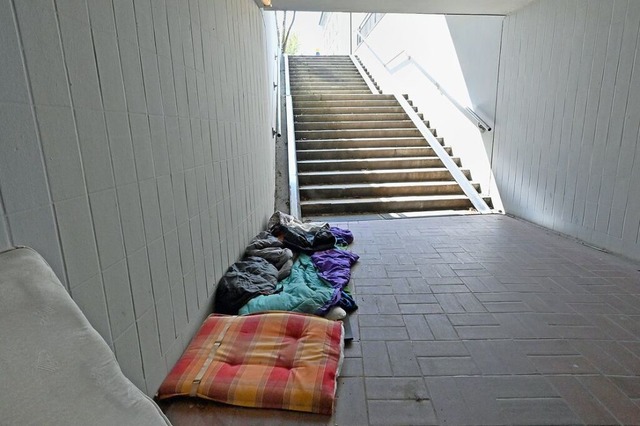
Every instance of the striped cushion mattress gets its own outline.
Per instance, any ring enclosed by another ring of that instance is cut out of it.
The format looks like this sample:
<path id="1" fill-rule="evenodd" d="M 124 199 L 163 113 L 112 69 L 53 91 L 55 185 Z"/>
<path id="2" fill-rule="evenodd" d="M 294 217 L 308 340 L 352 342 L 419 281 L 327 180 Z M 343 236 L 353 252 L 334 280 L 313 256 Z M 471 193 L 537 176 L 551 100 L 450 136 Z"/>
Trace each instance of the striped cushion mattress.
<path id="1" fill-rule="evenodd" d="M 162 399 L 177 396 L 193 396 L 238 406 L 282 409 L 327 414 L 332 414 L 338 375 L 343 356 L 343 329 L 341 323 L 312 315 L 287 312 L 271 312 L 244 316 L 230 316 L 215 314 L 209 316 L 159 389 L 157 398 Z"/>

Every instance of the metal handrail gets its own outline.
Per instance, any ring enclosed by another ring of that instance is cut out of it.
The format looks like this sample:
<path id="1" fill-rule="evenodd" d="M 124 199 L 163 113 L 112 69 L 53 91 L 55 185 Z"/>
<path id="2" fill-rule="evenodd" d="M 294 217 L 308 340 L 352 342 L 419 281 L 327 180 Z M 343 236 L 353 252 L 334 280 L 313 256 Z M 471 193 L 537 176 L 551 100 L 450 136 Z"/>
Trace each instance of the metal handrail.
<path id="1" fill-rule="evenodd" d="M 284 54 L 284 68 L 285 98 L 287 137 L 288 170 L 289 176 L 288 180 L 289 188 L 290 214 L 297 218 L 301 217 L 298 176 L 297 163 L 296 144 L 293 107 L 290 85 L 289 62 L 289 55 Z"/>
<path id="2" fill-rule="evenodd" d="M 282 92 L 281 87 L 282 85 L 280 81 L 281 75 L 281 59 L 280 55 L 276 54 L 275 58 L 277 66 L 276 67 L 276 81 L 279 83 L 274 83 L 276 91 L 276 120 L 275 127 L 272 131 L 274 137 L 281 137 L 282 133 Z"/>
<path id="3" fill-rule="evenodd" d="M 484 214 L 492 213 L 492 211 L 451 157 L 442 146 L 403 95 L 394 91 L 394 96 L 403 109 L 405 113 L 411 120 L 431 148 L 438 157 L 479 213 Z M 352 59 L 362 77 L 366 82 L 370 82 L 369 76 L 364 71 L 364 70 L 357 60 L 352 55 Z M 375 92 L 371 89 L 373 94 Z"/>
<path id="4" fill-rule="evenodd" d="M 358 31 L 358 35 L 362 38 L 362 42 L 370 51 L 377 60 L 382 64 L 385 69 L 391 73 L 388 64 L 404 53 L 408 56 L 405 61 L 411 62 L 436 88 L 439 92 L 441 94 L 445 97 L 470 121 L 483 132 L 488 131 L 492 131 L 492 126 L 483 119 L 473 110 L 460 104 L 457 100 L 444 89 L 439 82 L 404 50 L 400 52 L 387 62 L 380 58 L 373 48 L 368 44 L 364 36 Z"/>

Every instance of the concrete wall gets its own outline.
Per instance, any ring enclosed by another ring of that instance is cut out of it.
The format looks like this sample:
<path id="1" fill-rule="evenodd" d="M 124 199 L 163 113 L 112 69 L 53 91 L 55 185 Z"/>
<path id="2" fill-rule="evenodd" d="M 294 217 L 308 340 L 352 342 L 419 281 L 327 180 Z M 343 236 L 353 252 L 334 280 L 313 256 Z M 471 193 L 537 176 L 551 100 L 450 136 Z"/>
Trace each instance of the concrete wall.
<path id="1" fill-rule="evenodd" d="M 481 182 L 483 193 L 494 196 L 494 206 L 500 210 L 501 204 L 491 176 L 490 158 L 493 142 L 493 132 L 481 133 L 477 127 L 446 98 L 442 96 L 435 85 L 421 72 L 421 68 L 429 74 L 462 106 L 471 108 L 491 124 L 494 118 L 498 78 L 498 70 L 503 17 L 492 16 L 459 16 L 386 14 L 365 40 L 371 49 L 362 43 L 357 49 L 356 53 L 386 93 L 394 91 L 409 94 L 410 98 L 438 132 L 454 150 L 454 155 L 462 157 L 463 167 L 471 169 L 473 181 Z M 387 64 L 385 68 L 375 56 Z"/>
<path id="2" fill-rule="evenodd" d="M 501 60 L 494 160 L 494 171 L 508 212 L 607 249 L 640 259 L 638 236 L 640 225 L 640 146 L 637 139 L 640 123 L 640 54 L 638 41 L 640 20 L 640 2 L 623 0 L 607 1 L 545 0 L 536 2 L 506 19 Z"/>
<path id="3" fill-rule="evenodd" d="M 0 217 L 0 250 L 16 245 L 32 245 L 46 258 L 83 311 L 115 352 L 125 374 L 146 393 L 153 394 L 209 311 L 217 280 L 242 251 L 249 239 L 263 227 L 274 206 L 274 144 L 271 134 L 275 97 L 273 89 L 275 56 L 273 19 L 265 19 L 252 0 L 36 0 L 22 1 L 0 0 Z"/>

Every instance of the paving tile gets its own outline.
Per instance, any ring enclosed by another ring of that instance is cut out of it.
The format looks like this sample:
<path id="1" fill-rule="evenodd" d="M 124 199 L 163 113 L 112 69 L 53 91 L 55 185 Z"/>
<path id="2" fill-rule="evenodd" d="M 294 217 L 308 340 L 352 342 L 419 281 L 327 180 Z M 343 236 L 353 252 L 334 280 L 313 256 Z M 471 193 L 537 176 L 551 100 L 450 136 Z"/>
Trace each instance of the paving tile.
<path id="1" fill-rule="evenodd" d="M 340 377 L 363 377 L 363 364 L 361 358 L 346 358 L 345 356 L 340 373 Z"/>
<path id="2" fill-rule="evenodd" d="M 466 341 L 465 344 L 472 358 L 483 374 L 490 375 L 521 374 L 535 374 L 537 371 L 534 365 L 520 349 L 515 342 L 508 340 L 485 341 L 477 340 Z"/>
<path id="3" fill-rule="evenodd" d="M 609 338 L 617 340 L 635 340 L 634 334 L 624 328 L 606 316 L 597 314 L 583 314 L 582 316 L 587 322 L 588 325 L 592 325 L 597 327 L 605 333 Z"/>
<path id="4" fill-rule="evenodd" d="M 406 279 L 411 289 L 411 293 L 415 295 L 425 293 L 432 293 L 432 289 L 425 279 L 421 278 L 408 277 Z"/>
<path id="5" fill-rule="evenodd" d="M 617 387 L 623 391 L 626 396 L 632 399 L 640 399 L 640 377 L 635 376 L 633 377 L 610 377 L 610 379 Z"/>
<path id="6" fill-rule="evenodd" d="M 441 286 L 454 285 L 458 285 L 458 286 L 463 284 L 463 282 L 460 278 L 456 277 L 425 277 L 425 281 L 430 285 L 439 287 Z M 433 286 L 432 289 L 433 291 Z M 440 291 L 443 292 L 445 291 Z"/>
<path id="7" fill-rule="evenodd" d="M 393 373 L 395 377 L 406 376 L 415 376 L 420 375 L 421 371 L 414 353 L 412 343 L 409 341 L 399 342 L 401 341 L 389 341 L 387 344 L 387 349 Z"/>
<path id="8" fill-rule="evenodd" d="M 558 392 L 545 377 L 538 376 L 516 375 L 511 376 L 482 377 L 482 387 L 493 396 L 498 399 L 517 398 L 554 398 L 559 396 Z"/>
<path id="9" fill-rule="evenodd" d="M 429 327 L 424 315 L 403 315 L 403 319 L 409 336 L 412 341 L 425 340 L 434 340 L 435 338 Z"/>
<path id="10" fill-rule="evenodd" d="M 364 341 L 361 342 L 363 355 L 363 361 L 365 376 L 368 377 L 378 377 L 393 376 L 393 373 L 387 351 L 386 343 L 382 341 L 372 341 L 370 342 Z"/>
<path id="11" fill-rule="evenodd" d="M 461 284 L 455 284 L 451 285 L 440 285 L 432 286 L 432 291 L 434 294 L 441 293 L 468 293 L 469 289 L 465 285 Z"/>
<path id="12" fill-rule="evenodd" d="M 481 374 L 481 372 L 471 357 L 418 357 L 418 361 L 422 371 L 425 376 L 448 376 L 471 375 L 476 375 Z"/>
<path id="13" fill-rule="evenodd" d="M 423 303 L 418 303 L 410 304 L 398 304 L 399 309 L 402 314 L 434 314 L 443 312 L 442 308 L 439 304 L 435 303 L 429 303 L 431 304 Z"/>
<path id="14" fill-rule="evenodd" d="M 457 326 L 489 325 L 501 325 L 496 319 L 493 314 L 487 313 L 462 313 L 460 314 L 448 314 L 448 318 L 452 325 Z"/>
<path id="15" fill-rule="evenodd" d="M 448 317 L 445 315 L 439 315 L 435 314 L 433 315 L 426 315 L 425 318 L 436 340 L 458 340 L 459 338 L 454 327 L 450 324 Z"/>
<path id="16" fill-rule="evenodd" d="M 571 342 L 571 346 L 588 360 L 602 373 L 606 375 L 628 375 L 640 370 L 627 368 L 608 353 L 607 347 L 606 345 L 600 346 L 591 341 L 575 340 Z"/>
<path id="17" fill-rule="evenodd" d="M 430 398 L 422 376 L 417 377 L 395 378 L 365 378 L 367 400 L 371 400 L 379 399 L 386 400 L 424 400 Z"/>
<path id="18" fill-rule="evenodd" d="M 595 344 L 602 350 L 630 371 L 636 373 L 640 370 L 640 355 L 639 355 L 631 350 L 622 342 L 600 341 L 596 341 Z"/>
<path id="19" fill-rule="evenodd" d="M 368 327 L 360 326 L 360 338 L 363 340 L 380 340 L 385 341 L 404 340 L 408 340 L 409 338 L 407 331 L 404 327 Z"/>
<path id="20" fill-rule="evenodd" d="M 361 343 L 359 342 L 349 341 L 351 342 L 345 342 L 345 358 L 361 358 L 362 356 L 362 352 Z"/>
<path id="21" fill-rule="evenodd" d="M 530 355 L 580 355 L 572 346 L 569 341 L 556 339 L 532 339 L 528 340 L 514 340 L 525 354 Z"/>
<path id="22" fill-rule="evenodd" d="M 528 357 L 540 373 L 545 374 L 593 374 L 598 372 L 595 366 L 589 362 L 586 358 L 582 356 L 564 355 L 560 356 L 556 355 L 552 356 L 530 356 Z"/>
<path id="23" fill-rule="evenodd" d="M 362 327 L 373 327 L 377 326 L 386 327 L 404 327 L 405 324 L 402 315 L 359 315 L 358 318 L 359 322 Z"/>
<path id="24" fill-rule="evenodd" d="M 571 409 L 586 424 L 598 425 L 611 424 L 615 424 L 616 420 L 607 410 L 580 382 L 577 378 L 568 376 L 550 376 L 546 379 L 555 387 Z"/>
<path id="25" fill-rule="evenodd" d="M 414 354 L 419 357 L 464 357 L 469 356 L 469 352 L 463 342 L 459 341 L 412 341 L 413 351 Z"/>
<path id="26" fill-rule="evenodd" d="M 386 425 L 384 426 L 415 424 L 426 425 L 436 425 L 438 422 L 433 408 L 429 400 L 411 401 L 397 401 L 373 400 L 368 402 L 369 418 L 371 425 Z"/>
<path id="27" fill-rule="evenodd" d="M 463 425 L 491 424 L 496 425 L 508 424 L 503 417 L 494 398 L 486 392 L 478 392 L 478 380 L 483 378 L 427 377 L 426 381 L 434 408 L 440 424 Z"/>
<path id="28" fill-rule="evenodd" d="M 504 327 L 489 325 L 487 326 L 458 326 L 454 327 L 460 339 L 494 339 L 509 338 L 511 337 Z"/>
<path id="29" fill-rule="evenodd" d="M 578 418 L 563 400 L 559 398 L 551 399 L 505 399 L 499 400 L 499 404 L 505 416 L 511 424 L 518 425 L 571 425 L 581 422 Z"/>
<path id="30" fill-rule="evenodd" d="M 637 423 L 640 418 L 640 407 L 631 400 L 606 377 L 598 376 L 591 376 L 589 377 L 581 377 L 579 380 L 583 386 L 603 404 L 616 418 L 620 422 L 626 424 L 632 424 Z"/>
<path id="31" fill-rule="evenodd" d="M 431 304 L 438 303 L 438 301 L 434 295 L 430 294 L 400 294 L 395 296 L 397 303 L 402 304 Z"/>
<path id="32" fill-rule="evenodd" d="M 369 418 L 367 408 L 367 403 L 365 393 L 364 378 L 338 378 L 335 409 L 335 424 L 344 425 L 365 425 L 369 423 Z"/>
<path id="33" fill-rule="evenodd" d="M 501 313 L 515 313 L 528 312 L 532 310 L 524 303 L 522 302 L 483 302 L 484 307 L 490 312 Z"/>
<path id="34" fill-rule="evenodd" d="M 554 338 L 558 337 L 557 331 L 538 320 L 537 318 L 533 317 L 526 313 L 494 313 L 493 315 L 496 319 L 511 337 L 520 339 L 527 338 Z"/>

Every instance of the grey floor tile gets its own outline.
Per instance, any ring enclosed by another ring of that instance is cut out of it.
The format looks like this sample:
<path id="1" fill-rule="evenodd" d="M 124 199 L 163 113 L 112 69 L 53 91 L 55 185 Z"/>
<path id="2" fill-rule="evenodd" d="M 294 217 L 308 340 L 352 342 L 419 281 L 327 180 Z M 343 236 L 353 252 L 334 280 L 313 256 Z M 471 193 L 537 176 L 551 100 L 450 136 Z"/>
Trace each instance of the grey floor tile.
<path id="1" fill-rule="evenodd" d="M 370 400 L 368 403 L 370 422 L 371 425 L 381 425 L 385 426 L 402 425 L 437 425 L 438 423 L 434 410 L 429 400 L 403 400 L 399 401 L 389 400 Z"/>
<path id="2" fill-rule="evenodd" d="M 569 407 L 563 399 L 559 398 L 551 399 L 505 399 L 499 400 L 499 405 L 502 411 L 511 424 L 516 425 L 572 425 L 580 423 L 580 420 Z"/>
<path id="3" fill-rule="evenodd" d="M 417 377 L 397 378 L 366 378 L 365 381 L 367 398 L 370 400 L 375 399 L 398 400 L 422 400 L 430 398 L 422 376 Z"/>

